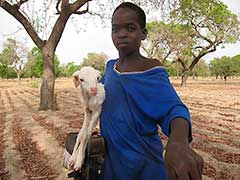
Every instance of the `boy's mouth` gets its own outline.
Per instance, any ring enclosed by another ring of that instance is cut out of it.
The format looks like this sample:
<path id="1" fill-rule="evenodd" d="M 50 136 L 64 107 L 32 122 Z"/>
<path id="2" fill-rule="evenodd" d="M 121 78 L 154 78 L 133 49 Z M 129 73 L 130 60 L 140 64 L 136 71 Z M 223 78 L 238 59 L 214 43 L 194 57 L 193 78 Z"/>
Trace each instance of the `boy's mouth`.
<path id="1" fill-rule="evenodd" d="M 129 43 L 127 42 L 119 42 L 117 43 L 118 47 L 120 45 L 127 45 Z"/>

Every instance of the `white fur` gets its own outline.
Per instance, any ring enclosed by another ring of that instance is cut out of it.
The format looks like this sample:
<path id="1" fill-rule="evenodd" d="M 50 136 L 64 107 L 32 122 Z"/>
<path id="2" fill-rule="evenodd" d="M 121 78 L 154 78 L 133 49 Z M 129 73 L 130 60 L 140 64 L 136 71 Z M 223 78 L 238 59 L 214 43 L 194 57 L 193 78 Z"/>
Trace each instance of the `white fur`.
<path id="1" fill-rule="evenodd" d="M 79 132 L 74 149 L 69 161 L 69 167 L 70 169 L 79 170 L 84 162 L 86 146 L 92 134 L 93 130 L 96 126 L 99 120 L 99 116 L 101 112 L 102 103 L 104 102 L 105 96 L 105 92 L 103 84 L 99 82 L 100 78 L 100 72 L 97 70 L 89 66 L 84 66 L 80 71 L 76 71 L 73 75 L 73 79 L 75 87 L 81 86 L 80 87 L 80 100 L 82 105 L 84 109 L 84 120 L 83 125 Z"/>

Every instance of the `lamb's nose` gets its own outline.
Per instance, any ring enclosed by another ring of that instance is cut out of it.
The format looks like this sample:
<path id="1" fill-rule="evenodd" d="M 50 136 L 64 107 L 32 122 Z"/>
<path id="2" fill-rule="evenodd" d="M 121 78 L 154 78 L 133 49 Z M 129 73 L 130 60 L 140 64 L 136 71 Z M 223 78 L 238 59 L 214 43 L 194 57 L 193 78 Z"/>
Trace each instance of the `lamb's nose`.
<path id="1" fill-rule="evenodd" d="M 91 87 L 93 88 L 90 88 L 91 93 L 93 94 L 97 94 L 97 88 L 95 87 Z"/>

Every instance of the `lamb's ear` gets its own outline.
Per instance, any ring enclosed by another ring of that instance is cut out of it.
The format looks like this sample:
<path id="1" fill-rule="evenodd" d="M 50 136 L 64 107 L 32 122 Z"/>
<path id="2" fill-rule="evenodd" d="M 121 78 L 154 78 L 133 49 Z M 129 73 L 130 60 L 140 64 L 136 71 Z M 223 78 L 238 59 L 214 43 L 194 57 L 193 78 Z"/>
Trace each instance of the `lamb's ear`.
<path id="1" fill-rule="evenodd" d="M 80 84 L 79 77 L 80 71 L 75 71 L 77 72 L 74 72 L 72 76 L 73 78 L 73 82 L 75 87 L 77 88 Z"/>
<path id="2" fill-rule="evenodd" d="M 80 85 L 79 76 L 73 76 L 73 81 L 74 85 L 76 88 Z"/>

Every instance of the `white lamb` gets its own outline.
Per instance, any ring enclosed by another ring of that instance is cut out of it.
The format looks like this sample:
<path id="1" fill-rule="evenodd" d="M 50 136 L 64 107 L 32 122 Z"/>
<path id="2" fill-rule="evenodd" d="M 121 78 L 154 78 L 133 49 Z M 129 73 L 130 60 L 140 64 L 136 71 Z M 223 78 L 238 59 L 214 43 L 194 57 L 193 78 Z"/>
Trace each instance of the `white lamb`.
<path id="1" fill-rule="evenodd" d="M 69 168 L 76 170 L 76 171 L 81 169 L 81 167 L 84 162 L 85 155 L 85 151 L 87 146 L 87 144 L 92 134 L 93 130 L 96 126 L 99 120 L 99 116 L 101 111 L 102 103 L 104 102 L 105 96 L 105 92 L 104 87 L 102 83 L 100 83 L 100 76 L 101 78 L 100 72 L 92 67 L 88 66 L 84 66 L 80 71 L 76 71 L 73 75 L 74 79 L 73 80 L 75 87 L 81 86 L 80 87 L 80 100 L 84 110 L 84 120 L 83 125 L 78 134 L 74 149 L 69 161 Z"/>

